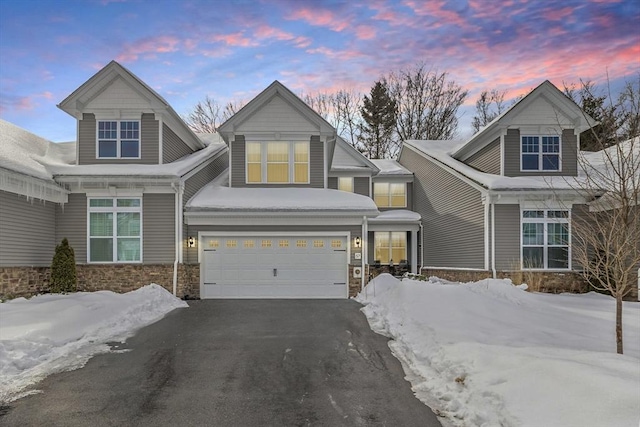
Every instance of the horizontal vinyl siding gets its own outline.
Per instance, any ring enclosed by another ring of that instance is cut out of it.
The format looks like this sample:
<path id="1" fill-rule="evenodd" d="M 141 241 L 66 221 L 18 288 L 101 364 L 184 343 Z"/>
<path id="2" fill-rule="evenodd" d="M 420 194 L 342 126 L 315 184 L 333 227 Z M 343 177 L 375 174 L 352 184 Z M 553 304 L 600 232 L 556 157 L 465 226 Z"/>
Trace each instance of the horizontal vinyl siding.
<path id="1" fill-rule="evenodd" d="M 183 198 L 183 207 L 194 194 L 222 173 L 226 169 L 228 168 L 228 157 L 227 153 L 222 153 L 209 164 L 185 181 L 185 186 Z"/>
<path id="2" fill-rule="evenodd" d="M 143 212 L 142 216 L 143 228 L 143 263 L 148 264 L 172 263 L 175 259 L 175 213 L 175 194 L 143 194 Z"/>
<path id="3" fill-rule="evenodd" d="M 328 180 L 328 184 L 327 184 L 329 189 L 337 189 L 338 187 L 338 178 L 336 177 L 329 177 Z"/>
<path id="4" fill-rule="evenodd" d="M 563 129 L 561 139 L 561 172 L 540 171 L 524 172 L 520 172 L 521 152 L 520 130 L 516 129 L 508 129 L 505 139 L 504 150 L 505 160 L 504 170 L 505 176 L 577 176 L 577 138 L 574 134 L 573 129 Z"/>
<path id="5" fill-rule="evenodd" d="M 360 226 L 292 226 L 288 227 L 278 226 L 262 226 L 258 225 L 244 226 L 205 226 L 185 225 L 184 227 L 186 236 L 198 237 L 198 232 L 204 231 L 211 232 L 217 231 L 226 232 L 253 232 L 260 233 L 265 232 L 270 233 L 287 232 L 285 233 L 298 232 L 318 232 L 319 235 L 325 232 L 351 232 L 351 242 L 348 243 L 352 246 L 354 237 L 358 236 L 362 238 L 362 230 Z M 198 255 L 198 247 L 193 248 L 184 248 L 184 263 L 197 263 Z M 361 263 L 361 260 L 356 260 L 354 255 L 356 250 L 351 246 L 351 264 Z"/>
<path id="6" fill-rule="evenodd" d="M 284 187 L 303 187 L 324 188 L 324 148 L 319 136 L 310 136 L 309 169 L 310 184 L 295 184 L 291 183 L 283 184 L 267 184 L 263 183 L 246 185 L 245 162 L 245 138 L 241 135 L 236 135 L 235 140 L 232 144 L 231 155 L 231 170 L 232 176 L 231 181 L 233 187 L 247 187 L 245 186 L 273 188 Z"/>
<path id="7" fill-rule="evenodd" d="M 74 249 L 77 263 L 86 263 L 87 257 L 87 201 L 85 194 L 74 193 L 69 195 L 68 201 L 65 205 L 56 207 L 56 241 L 60 241 L 66 237 L 71 245 Z"/>
<path id="8" fill-rule="evenodd" d="M 163 163 L 169 163 L 181 158 L 193 152 L 194 151 L 172 131 L 167 125 L 163 123 Z"/>
<path id="9" fill-rule="evenodd" d="M 354 193 L 370 197 L 370 190 L 369 177 L 354 177 Z"/>
<path id="10" fill-rule="evenodd" d="M 516 270 L 520 269 L 520 258 L 521 254 L 520 241 L 520 205 L 516 204 L 505 205 L 500 204 L 496 205 L 492 205 L 495 210 L 495 241 L 496 270 Z"/>
<path id="11" fill-rule="evenodd" d="M 424 231 L 424 265 L 432 267 L 467 268 L 484 269 L 484 209 L 481 199 L 481 193 L 432 162 L 409 149 L 404 148 L 399 162 L 414 173 L 415 179 L 413 185 L 413 210 L 421 214 Z"/>
<path id="12" fill-rule="evenodd" d="M 499 175 L 500 173 L 500 164 L 501 160 L 500 145 L 500 138 L 498 138 L 465 161 L 465 163 L 482 172 Z"/>
<path id="13" fill-rule="evenodd" d="M 96 127 L 97 123 L 94 114 L 89 114 L 85 113 L 82 120 L 79 121 L 78 147 L 79 153 L 79 164 L 159 164 L 159 122 L 155 120 L 154 114 L 142 114 L 140 122 L 141 124 L 140 134 L 141 140 L 141 159 L 96 159 L 97 139 Z"/>
<path id="14" fill-rule="evenodd" d="M 23 196 L 8 192 L 0 191 L 0 267 L 15 266 L 47 266 L 51 264 L 56 244 L 55 227 L 55 204 L 51 202 L 43 202 L 39 200 L 28 200 Z"/>

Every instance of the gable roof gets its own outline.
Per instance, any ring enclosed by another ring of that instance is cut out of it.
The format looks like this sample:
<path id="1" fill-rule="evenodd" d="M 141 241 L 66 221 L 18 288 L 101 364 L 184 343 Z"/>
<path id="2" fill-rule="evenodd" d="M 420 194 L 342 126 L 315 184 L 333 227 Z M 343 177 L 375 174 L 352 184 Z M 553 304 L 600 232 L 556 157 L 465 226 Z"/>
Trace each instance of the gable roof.
<path id="1" fill-rule="evenodd" d="M 371 159 L 371 161 L 379 170 L 378 177 L 384 176 L 387 177 L 413 177 L 413 173 L 400 164 L 399 162 L 393 159 Z"/>
<path id="2" fill-rule="evenodd" d="M 331 161 L 330 170 L 335 171 L 370 171 L 374 174 L 378 173 L 379 169 L 373 161 L 367 158 L 342 138 L 337 136 L 334 152 Z"/>
<path id="3" fill-rule="evenodd" d="M 194 151 L 205 146 L 184 122 L 167 101 L 138 77 L 130 71 L 117 62 L 113 60 L 95 74 L 62 101 L 58 107 L 69 114 L 79 119 L 87 104 L 105 90 L 112 83 L 119 78 L 123 80 L 140 95 L 148 100 L 154 113 L 162 116 L 165 123 Z"/>
<path id="4" fill-rule="evenodd" d="M 272 100 L 275 96 L 279 96 L 295 109 L 311 123 L 315 125 L 321 135 L 330 137 L 336 134 L 335 128 L 301 99 L 282 84 L 276 80 L 265 89 L 225 122 L 219 126 L 218 131 L 228 143 L 229 138 L 241 124 L 251 117 L 262 107 Z"/>
<path id="5" fill-rule="evenodd" d="M 588 115 L 573 101 L 548 80 L 546 80 L 476 133 L 451 155 L 455 158 L 464 161 L 479 151 L 498 137 L 501 131 L 509 126 L 512 120 L 529 107 L 533 102 L 542 97 L 552 104 L 559 111 L 571 119 L 573 127 L 580 133 L 588 129 L 597 123 L 593 118 Z"/>

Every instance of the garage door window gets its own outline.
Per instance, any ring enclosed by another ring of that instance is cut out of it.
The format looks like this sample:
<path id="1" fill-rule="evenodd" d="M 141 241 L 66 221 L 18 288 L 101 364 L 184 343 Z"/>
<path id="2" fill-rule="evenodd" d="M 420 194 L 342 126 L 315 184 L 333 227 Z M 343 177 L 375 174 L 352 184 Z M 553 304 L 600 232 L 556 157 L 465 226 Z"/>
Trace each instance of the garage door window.
<path id="1" fill-rule="evenodd" d="M 265 248 L 269 248 L 272 247 L 272 243 L 271 240 L 262 240 L 261 247 Z"/>
<path id="2" fill-rule="evenodd" d="M 307 241 L 305 240 L 297 240 L 296 245 L 297 247 L 302 248 L 306 248 L 307 246 Z"/>
<path id="3" fill-rule="evenodd" d="M 280 240 L 279 243 L 279 247 L 284 248 L 289 247 L 289 241 L 287 240 Z"/>
<path id="4" fill-rule="evenodd" d="M 323 248 L 324 246 L 324 241 L 322 240 L 314 240 L 313 242 L 313 246 L 316 248 Z"/>
<path id="5" fill-rule="evenodd" d="M 245 248 L 254 248 L 255 244 L 254 240 L 245 240 L 244 245 Z"/>

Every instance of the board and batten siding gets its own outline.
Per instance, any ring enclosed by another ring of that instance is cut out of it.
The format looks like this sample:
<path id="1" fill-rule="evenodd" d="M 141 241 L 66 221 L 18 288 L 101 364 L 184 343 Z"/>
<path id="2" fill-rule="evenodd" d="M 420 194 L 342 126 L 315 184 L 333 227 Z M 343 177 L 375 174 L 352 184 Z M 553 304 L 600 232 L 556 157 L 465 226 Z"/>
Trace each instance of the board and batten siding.
<path id="1" fill-rule="evenodd" d="M 199 190 L 221 174 L 224 170 L 228 168 L 228 156 L 226 152 L 223 152 L 206 166 L 185 181 L 185 186 L 183 196 L 183 207 Z"/>
<path id="2" fill-rule="evenodd" d="M 246 184 L 245 143 L 245 137 L 242 135 L 236 135 L 234 140 L 231 144 L 231 181 L 232 187 L 267 187 L 271 188 L 284 187 L 303 187 L 324 188 L 324 146 L 319 136 L 310 136 L 309 159 L 309 172 L 310 182 L 307 184 L 296 184 L 292 183 L 276 184 L 256 183 Z"/>
<path id="3" fill-rule="evenodd" d="M 519 129 L 508 129 L 504 139 L 504 176 L 577 176 L 577 156 L 578 152 L 577 143 L 577 139 L 573 129 L 563 129 L 561 137 L 561 172 L 543 171 L 520 172 L 521 158 L 521 145 L 520 136 L 521 134 Z"/>
<path id="4" fill-rule="evenodd" d="M 81 193 L 73 193 L 68 195 L 68 202 L 61 206 L 56 206 L 56 241 L 60 241 L 64 238 L 67 238 L 75 253 L 76 263 L 82 264 L 87 262 L 87 199 L 85 194 Z"/>
<path id="5" fill-rule="evenodd" d="M 498 138 L 467 159 L 465 163 L 474 168 L 483 172 L 493 174 L 500 175 L 500 171 L 501 167 L 500 138 Z"/>
<path id="6" fill-rule="evenodd" d="M 189 154 L 193 153 L 193 150 L 164 123 L 163 124 L 163 129 L 162 133 L 163 137 L 163 163 L 169 163 L 179 159 Z"/>
<path id="7" fill-rule="evenodd" d="M 162 264 L 173 263 L 176 257 L 175 244 L 175 194 L 160 194 L 148 193 L 143 195 L 142 211 L 143 235 L 143 264 Z"/>
<path id="8" fill-rule="evenodd" d="M 408 169 L 414 172 L 413 192 L 414 196 L 413 209 L 422 216 L 424 235 L 424 266 L 435 267 L 484 269 L 484 207 L 482 203 L 480 191 L 470 186 L 428 159 L 406 147 L 402 152 L 399 162 Z"/>
<path id="9" fill-rule="evenodd" d="M 494 216 L 495 228 L 495 249 L 496 261 L 495 265 L 497 270 L 520 270 L 520 264 L 521 251 L 520 242 L 520 204 L 495 204 L 491 207 L 496 210 Z"/>
<path id="10" fill-rule="evenodd" d="M 50 266 L 57 242 L 55 232 L 55 203 L 42 201 L 34 199 L 29 200 L 25 197 L 14 193 L 0 191 L 0 267 L 19 266 Z"/>
<path id="11" fill-rule="evenodd" d="M 91 164 L 159 164 L 159 123 L 155 118 L 154 114 L 146 113 L 141 116 L 140 123 L 141 159 L 97 159 L 97 134 L 96 130 L 97 124 L 94 114 L 84 113 L 82 120 L 79 121 L 78 130 L 78 159 L 80 165 Z"/>
<path id="12" fill-rule="evenodd" d="M 316 232 L 320 235 L 326 232 L 350 232 L 351 240 L 348 244 L 353 245 L 353 241 L 354 237 L 362 237 L 362 230 L 361 226 L 342 226 L 338 225 L 334 226 L 269 226 L 254 225 L 242 226 L 230 226 L 226 225 L 222 226 L 208 225 L 185 225 L 184 228 L 187 236 L 197 237 L 199 232 L 244 232 L 267 233 L 272 233 L 276 234 L 280 232 L 284 233 L 303 232 L 307 233 Z M 197 264 L 198 260 L 198 247 L 190 248 L 184 246 L 183 261 L 186 264 Z M 356 250 L 351 246 L 351 256 L 350 263 L 355 264 L 360 264 L 362 260 L 356 260 L 354 255 Z"/>

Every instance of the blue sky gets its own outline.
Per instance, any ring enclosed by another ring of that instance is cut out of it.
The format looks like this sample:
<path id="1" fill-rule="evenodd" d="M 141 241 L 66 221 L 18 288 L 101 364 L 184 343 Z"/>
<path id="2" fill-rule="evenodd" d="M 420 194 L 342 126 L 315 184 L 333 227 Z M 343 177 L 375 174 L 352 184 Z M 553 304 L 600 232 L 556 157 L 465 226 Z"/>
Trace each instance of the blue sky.
<path id="1" fill-rule="evenodd" d="M 475 98 L 482 89 L 506 90 L 509 98 L 520 95 L 547 79 L 557 85 L 591 78 L 604 89 L 608 78 L 614 91 L 640 72 L 640 0 L 566 0 L 560 1 L 490 0 L 390 0 L 352 1 L 308 0 L 242 1 L 91 0 L 79 1 L 0 0 L 0 117 L 56 142 L 75 139 L 75 120 L 55 106 L 112 59 L 119 61 L 162 95 L 180 113 L 184 113 L 207 94 L 222 103 L 235 100 L 249 100 L 277 78 L 296 93 L 330 92 L 345 88 L 366 93 L 380 76 L 422 61 L 436 70 L 449 72 L 451 77 L 471 93 L 463 110 L 459 134 L 468 136 Z"/>

